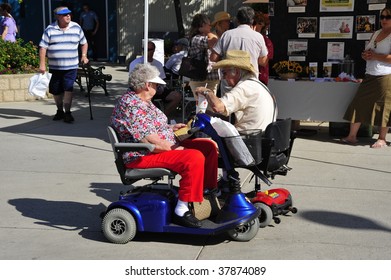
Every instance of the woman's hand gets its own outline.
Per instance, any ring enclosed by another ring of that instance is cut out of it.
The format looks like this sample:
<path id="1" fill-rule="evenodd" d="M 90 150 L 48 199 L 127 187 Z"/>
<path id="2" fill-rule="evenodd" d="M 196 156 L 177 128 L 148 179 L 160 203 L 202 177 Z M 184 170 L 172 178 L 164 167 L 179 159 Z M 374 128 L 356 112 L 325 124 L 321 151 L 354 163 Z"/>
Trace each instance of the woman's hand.
<path id="1" fill-rule="evenodd" d="M 375 53 L 370 49 L 366 50 L 364 50 L 361 55 L 362 58 L 367 61 L 368 60 L 373 60 L 375 55 Z"/>
<path id="2" fill-rule="evenodd" d="M 184 127 L 186 127 L 186 124 L 182 123 L 179 123 L 171 125 L 171 127 L 174 132 Z"/>

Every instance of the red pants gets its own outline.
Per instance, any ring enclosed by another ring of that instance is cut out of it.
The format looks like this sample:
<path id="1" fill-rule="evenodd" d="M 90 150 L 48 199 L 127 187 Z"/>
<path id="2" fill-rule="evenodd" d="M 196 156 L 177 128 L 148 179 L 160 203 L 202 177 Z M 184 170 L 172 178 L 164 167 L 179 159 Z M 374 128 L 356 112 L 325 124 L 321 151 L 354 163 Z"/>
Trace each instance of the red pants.
<path id="1" fill-rule="evenodd" d="M 216 144 L 211 140 L 203 138 L 198 138 L 194 139 L 187 139 L 181 142 L 181 145 L 187 149 L 183 150 L 174 150 L 161 153 L 152 154 L 144 156 L 130 163 L 126 164 L 126 168 L 166 168 L 178 173 L 181 177 L 179 184 L 179 199 L 186 202 L 201 202 L 203 199 L 203 191 L 204 187 L 210 189 L 217 187 L 218 159 L 218 154 Z"/>

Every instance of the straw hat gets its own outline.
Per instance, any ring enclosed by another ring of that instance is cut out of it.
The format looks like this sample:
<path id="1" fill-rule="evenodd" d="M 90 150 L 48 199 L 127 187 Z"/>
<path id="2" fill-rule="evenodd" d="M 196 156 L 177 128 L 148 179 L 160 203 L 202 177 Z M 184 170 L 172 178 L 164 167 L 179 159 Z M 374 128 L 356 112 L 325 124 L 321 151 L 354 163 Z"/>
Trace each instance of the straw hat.
<path id="1" fill-rule="evenodd" d="M 216 63 L 212 66 L 214 69 L 223 68 L 233 67 L 238 68 L 252 72 L 254 74 L 256 74 L 256 71 L 253 65 L 251 64 L 250 55 L 248 52 L 240 50 L 229 50 L 226 55 L 226 59 L 220 61 Z"/>
<path id="2" fill-rule="evenodd" d="M 230 14 L 224 11 L 220 11 L 222 12 L 217 12 L 214 16 L 214 20 L 211 25 L 214 27 L 218 22 L 225 20 L 231 20 L 231 18 Z"/>

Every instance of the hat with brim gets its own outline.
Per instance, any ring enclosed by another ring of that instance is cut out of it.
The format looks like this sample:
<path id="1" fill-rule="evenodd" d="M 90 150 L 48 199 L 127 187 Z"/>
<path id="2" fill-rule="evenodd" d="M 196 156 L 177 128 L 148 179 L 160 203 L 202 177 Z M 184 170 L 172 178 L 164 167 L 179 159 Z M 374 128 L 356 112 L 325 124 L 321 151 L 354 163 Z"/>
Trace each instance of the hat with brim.
<path id="1" fill-rule="evenodd" d="M 185 38 L 182 38 L 178 39 L 176 42 L 175 40 L 175 45 L 181 45 L 187 47 L 189 46 L 189 40 Z"/>
<path id="2" fill-rule="evenodd" d="M 160 77 L 157 76 L 153 78 L 148 80 L 147 82 L 160 84 L 165 85 L 166 83 L 165 81 L 160 78 Z"/>
<path id="3" fill-rule="evenodd" d="M 214 20 L 211 25 L 214 26 L 219 22 L 225 20 L 231 20 L 231 18 L 230 14 L 224 11 L 220 12 L 217 12 L 214 16 Z"/>
<path id="4" fill-rule="evenodd" d="M 58 10 L 54 13 L 56 13 L 56 15 L 60 15 L 69 14 L 73 12 L 66 7 L 65 7 L 63 8 L 62 8 Z"/>
<path id="5" fill-rule="evenodd" d="M 227 50 L 226 58 L 216 63 L 212 66 L 215 69 L 223 68 L 227 68 L 231 67 L 238 68 L 251 72 L 256 75 L 256 71 L 250 60 L 250 55 L 248 52 L 240 50 L 229 50 L 228 52 Z"/>

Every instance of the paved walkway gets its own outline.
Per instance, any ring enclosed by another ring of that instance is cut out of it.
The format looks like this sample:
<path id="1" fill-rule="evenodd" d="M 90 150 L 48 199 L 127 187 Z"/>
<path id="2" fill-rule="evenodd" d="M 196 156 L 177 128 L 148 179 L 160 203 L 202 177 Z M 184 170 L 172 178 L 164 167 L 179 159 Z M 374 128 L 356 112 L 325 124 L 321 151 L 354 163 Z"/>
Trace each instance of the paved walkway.
<path id="1" fill-rule="evenodd" d="M 298 214 L 282 217 L 282 222 L 260 230 L 254 239 L 246 243 L 228 241 L 222 236 L 207 237 L 170 234 L 140 234 L 131 242 L 125 245 L 115 245 L 107 242 L 101 234 L 99 213 L 111 202 L 117 199 L 119 192 L 126 189 L 121 183 L 114 165 L 114 159 L 106 133 L 106 127 L 115 99 L 126 89 L 127 73 L 124 67 L 107 67 L 106 72 L 113 74 L 113 80 L 108 83 L 110 96 L 106 97 L 101 89 L 94 89 L 92 96 L 94 120 L 90 120 L 87 100 L 83 94 L 78 94 L 73 107 L 76 121 L 72 124 L 51 121 L 56 108 L 52 100 L 12 103 L 0 103 L 0 142 L 1 148 L 0 179 L 0 260 L 11 260 L 55 259 L 64 260 L 100 260 L 104 259 L 121 260 L 133 259 L 230 260 L 299 260 L 360 259 L 381 260 L 390 259 L 391 245 L 391 213 L 389 209 L 391 198 L 391 147 L 380 149 L 369 149 L 372 139 L 362 138 L 357 146 L 340 145 L 328 135 L 327 124 L 305 124 L 316 130 L 316 135 L 295 139 L 290 165 L 293 169 L 287 176 L 276 178 L 272 187 L 284 187 L 291 191 Z M 253 182 L 244 182 L 244 191 L 251 190 Z M 241 169 L 241 178 L 246 178 L 247 172 Z"/>

